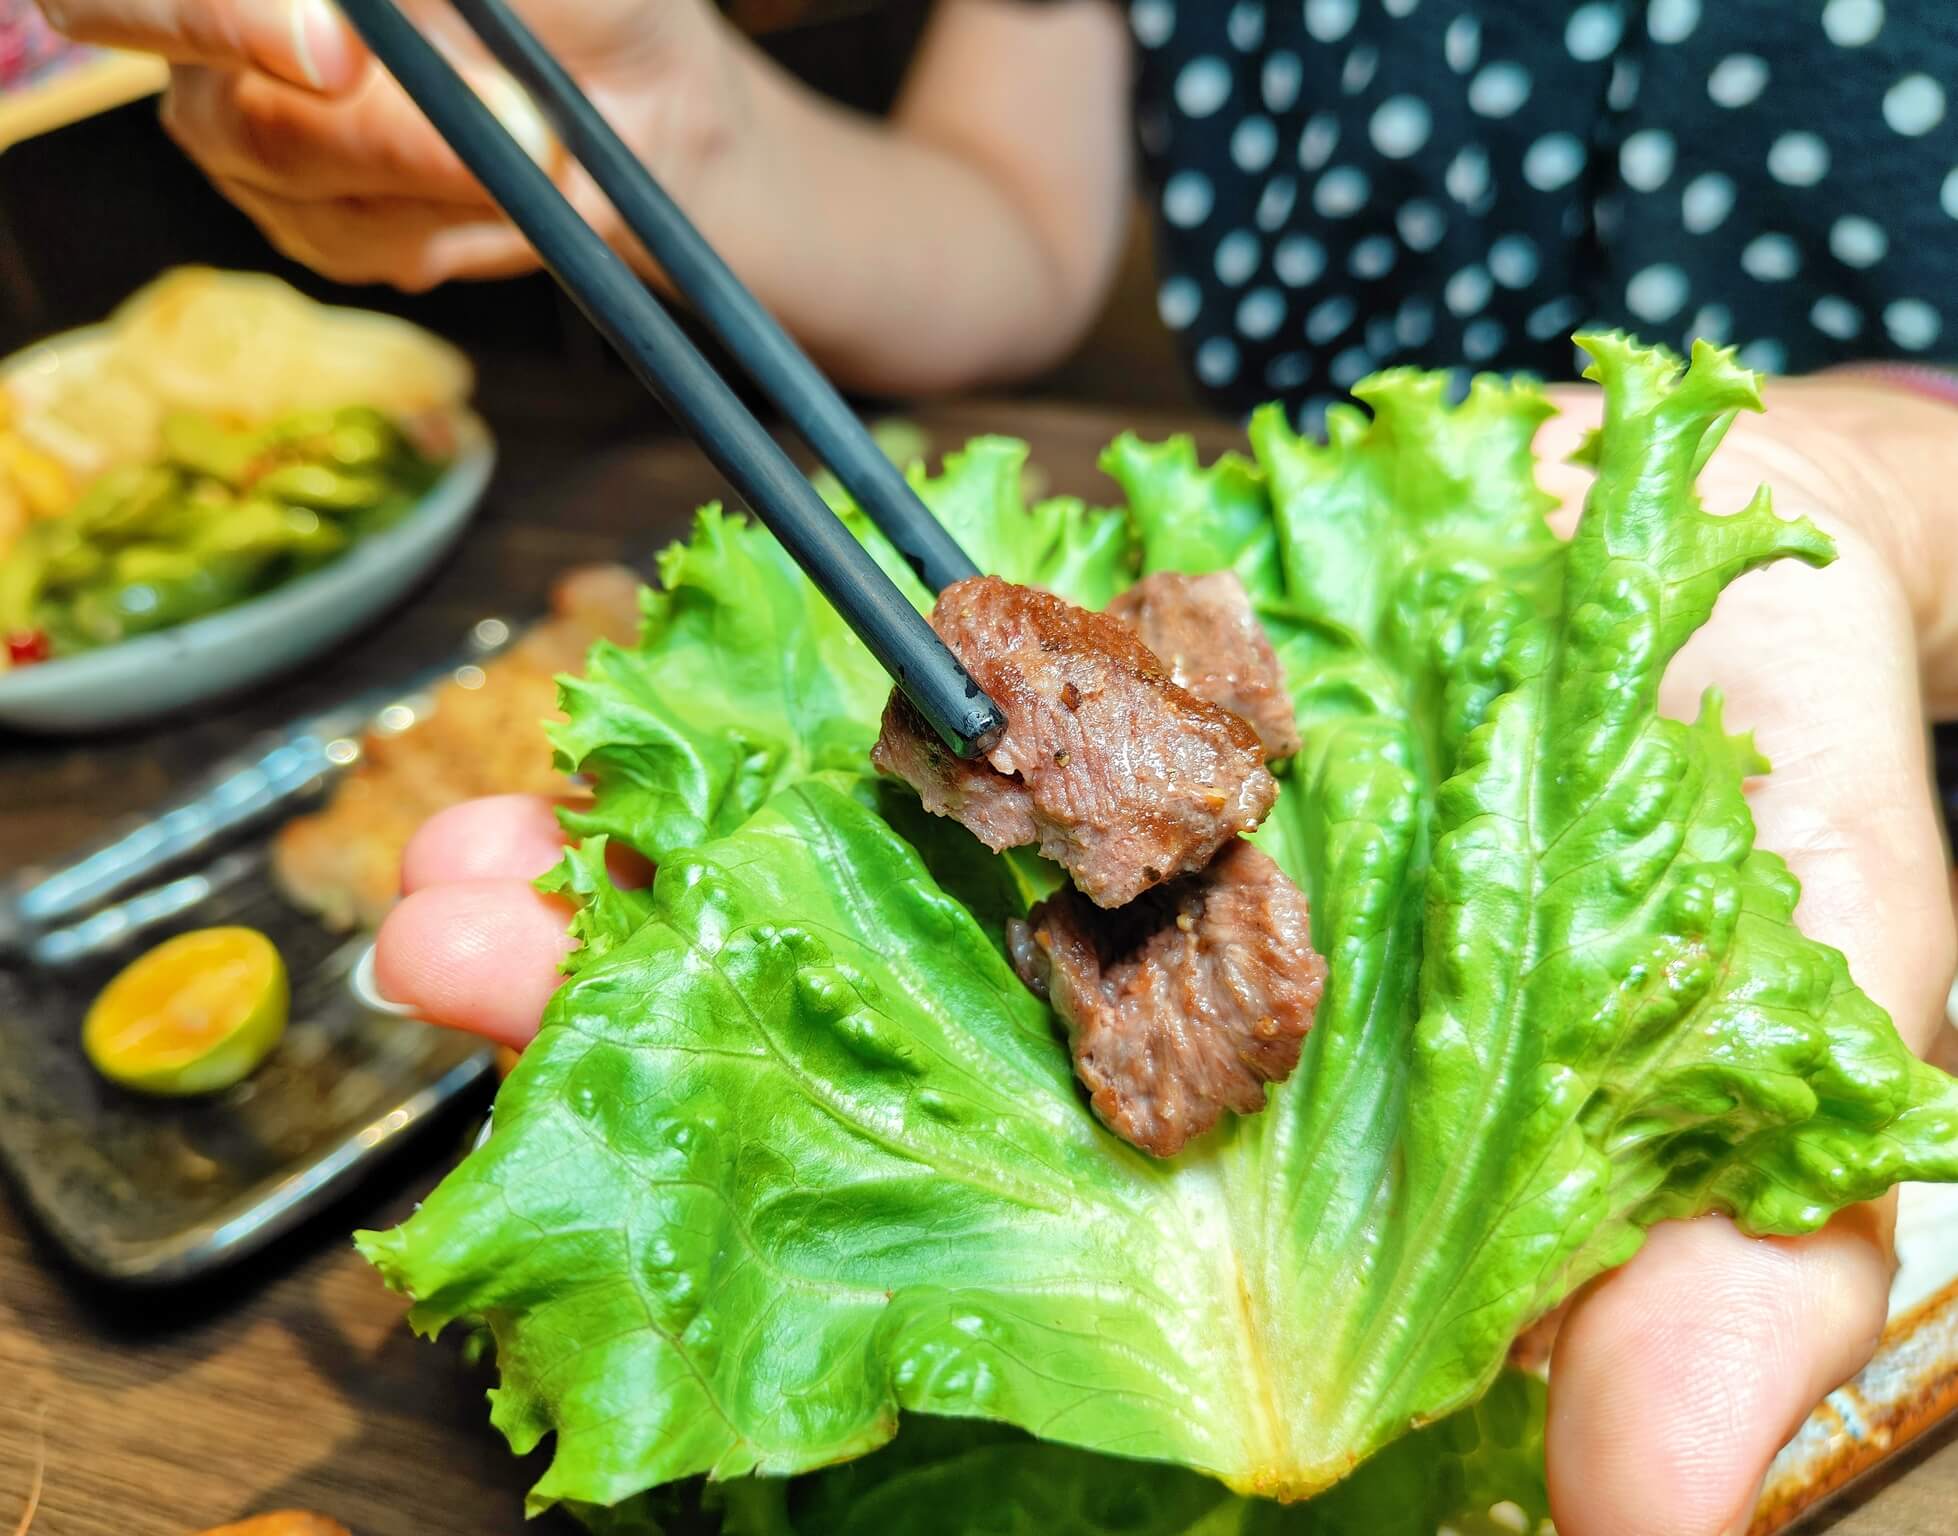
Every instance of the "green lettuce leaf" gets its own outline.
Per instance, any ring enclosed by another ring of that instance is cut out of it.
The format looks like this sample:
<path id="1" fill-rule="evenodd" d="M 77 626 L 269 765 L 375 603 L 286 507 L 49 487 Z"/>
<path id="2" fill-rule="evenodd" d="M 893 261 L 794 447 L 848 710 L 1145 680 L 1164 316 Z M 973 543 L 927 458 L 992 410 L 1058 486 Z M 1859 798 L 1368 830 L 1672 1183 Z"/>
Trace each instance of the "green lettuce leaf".
<path id="1" fill-rule="evenodd" d="M 986 441 L 921 485 L 934 509 L 988 565 L 1099 602 L 1136 568 L 1239 569 L 1280 652 L 1307 744 L 1260 839 L 1306 888 L 1331 979 L 1297 1072 L 1259 1116 L 1234 1120 L 1168 1163 L 1126 1148 L 1088 1115 L 1048 1011 L 1013 979 L 998 931 L 1047 878 L 1021 858 L 997 859 L 864 771 L 885 682 L 766 536 L 712 513 L 667 561 L 639 648 L 600 648 L 555 740 L 598 784 L 578 829 L 617 837 L 661 861 L 650 893 L 607 894 L 601 850 L 560 872 L 590 947 L 498 1101 L 495 1132 L 400 1229 L 360 1239 L 425 1331 L 480 1317 L 498 1345 L 493 1418 L 520 1453 L 556 1436 L 534 1504 L 612 1505 L 682 1478 L 783 1477 L 867 1454 L 893 1438 L 902 1413 L 998 1421 L 1048 1443 L 1208 1473 L 1241 1496 L 1358 1498 L 1372 1482 L 1339 1480 L 1485 1393 L 1516 1331 L 1635 1248 L 1653 1220 L 1719 1209 L 1755 1233 L 1800 1233 L 1901 1180 L 1958 1178 L 1958 1088 L 1910 1055 L 1834 953 L 1796 930 L 1794 880 L 1754 839 L 1741 781 L 1766 767 L 1711 700 L 1691 725 L 1657 715 L 1659 675 L 1728 581 L 1772 559 L 1827 560 L 1826 539 L 1755 504 L 1722 518 L 1699 507 L 1692 480 L 1754 381 L 1726 352 L 1700 347 L 1688 372 L 1667 352 L 1587 337 L 1610 402 L 1583 522 L 1568 546 L 1547 531 L 1528 444 L 1548 408 L 1533 386 L 1482 381 L 1450 408 L 1436 379 L 1402 371 L 1368 381 L 1315 445 L 1266 412 L 1252 425 L 1254 463 L 1126 442 L 1110 450 L 1126 513 L 1023 500 L 1021 450 Z M 1212 1494 L 1225 1530 L 1265 1530 L 1266 1506 Z"/>
<path id="2" fill-rule="evenodd" d="M 1003 1425 L 913 1416 L 894 1442 L 870 1455 L 791 1480 L 738 1479 L 724 1484 L 675 1484 L 616 1506 L 577 1509 L 596 1536 L 1433 1536 L 1441 1528 L 1461 1536 L 1505 1536 L 1538 1530 L 1549 1514 L 1541 1461 L 1546 1391 L 1538 1378 L 1507 1370 L 1478 1403 L 1397 1442 L 1314 1500 L 1287 1505 L 1236 1495 L 1214 1480 L 1166 1463 L 1138 1463 L 1037 1440 Z"/>

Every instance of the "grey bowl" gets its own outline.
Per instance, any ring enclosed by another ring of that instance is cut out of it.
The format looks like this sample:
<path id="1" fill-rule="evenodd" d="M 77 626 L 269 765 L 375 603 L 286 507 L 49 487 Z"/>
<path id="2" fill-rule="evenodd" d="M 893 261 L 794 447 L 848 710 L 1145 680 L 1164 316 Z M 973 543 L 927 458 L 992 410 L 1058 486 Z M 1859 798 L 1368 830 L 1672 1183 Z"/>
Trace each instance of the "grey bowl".
<path id="1" fill-rule="evenodd" d="M 495 463 L 494 443 L 481 419 L 464 410 L 456 416 L 456 453 L 448 469 L 422 500 L 394 526 L 362 540 L 329 565 L 227 609 L 178 626 L 98 650 L 0 672 L 0 727 L 45 734 L 104 730 L 154 718 L 245 687 L 315 656 L 399 600 L 453 545 L 478 505 Z"/>

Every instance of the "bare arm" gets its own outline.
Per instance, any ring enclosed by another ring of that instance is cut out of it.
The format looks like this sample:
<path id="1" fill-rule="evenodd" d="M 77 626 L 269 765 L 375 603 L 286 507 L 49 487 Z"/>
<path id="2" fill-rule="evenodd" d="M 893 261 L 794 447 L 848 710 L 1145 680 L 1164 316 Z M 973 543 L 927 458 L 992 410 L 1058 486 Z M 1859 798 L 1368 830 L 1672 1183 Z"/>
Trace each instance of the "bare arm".
<path id="1" fill-rule="evenodd" d="M 1127 61 L 1120 14 L 1105 0 L 1067 0 L 1037 7 L 1010 0 L 941 0 L 893 118 L 879 122 L 826 101 L 768 60 L 700 0 L 526 0 L 525 15 L 746 280 L 845 385 L 902 394 L 954 388 L 1030 373 L 1064 354 L 1095 315 L 1119 250 L 1127 188 Z M 158 51 L 175 63 L 163 123 L 185 150 L 282 251 L 334 279 L 411 287 L 533 269 L 535 255 L 324 0 L 40 0 L 56 24 L 79 38 Z M 527 142 L 549 134 L 443 5 L 403 0 Z M 585 177 L 562 171 L 569 195 L 623 249 L 631 245 Z"/>
<path id="2" fill-rule="evenodd" d="M 933 20 L 890 123 L 875 123 L 824 101 L 757 58 L 755 162 L 725 184 L 741 215 L 704 197 L 700 216 L 730 242 L 731 257 L 814 354 L 846 384 L 904 394 L 950 389 L 1032 373 L 1064 357 L 1095 317 L 1119 256 L 1129 195 L 1126 41 L 1118 12 L 1098 0 L 1036 8 L 1002 0 L 946 0 Z"/>

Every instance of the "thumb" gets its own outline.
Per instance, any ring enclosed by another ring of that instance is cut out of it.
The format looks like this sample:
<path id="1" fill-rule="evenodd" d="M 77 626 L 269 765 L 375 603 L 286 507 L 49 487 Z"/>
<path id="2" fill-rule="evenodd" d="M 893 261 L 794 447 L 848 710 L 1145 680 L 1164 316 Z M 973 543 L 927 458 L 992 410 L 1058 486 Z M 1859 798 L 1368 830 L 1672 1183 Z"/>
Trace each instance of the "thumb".
<path id="1" fill-rule="evenodd" d="M 51 26 L 77 41 L 156 54 L 172 62 L 224 70 L 255 69 L 295 85 L 334 95 L 353 87 L 363 72 L 366 53 L 352 29 L 329 0 L 40 0 Z"/>

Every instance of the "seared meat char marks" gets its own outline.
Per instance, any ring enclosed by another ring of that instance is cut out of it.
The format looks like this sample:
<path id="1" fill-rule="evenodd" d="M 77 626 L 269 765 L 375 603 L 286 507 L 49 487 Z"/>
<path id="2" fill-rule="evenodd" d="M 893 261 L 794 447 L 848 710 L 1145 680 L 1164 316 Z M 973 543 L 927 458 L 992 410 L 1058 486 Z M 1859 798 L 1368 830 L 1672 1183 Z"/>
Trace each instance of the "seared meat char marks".
<path id="1" fill-rule="evenodd" d="M 1237 839 L 1204 872 L 1160 886 L 1119 912 L 1098 911 L 1073 891 L 1063 891 L 1008 927 L 1009 950 L 1024 982 L 1049 1000 L 1067 1028 L 1075 1069 L 1099 1118 L 1117 1135 L 1153 1155 L 1167 1157 L 1212 1127 L 1226 1110 L 1246 1115 L 1264 1108 L 1266 1084 L 1283 1081 L 1294 1069 L 1323 988 L 1327 967 L 1311 947 L 1307 898 L 1266 855 Z"/>
<path id="2" fill-rule="evenodd" d="M 1202 869 L 1226 841 L 1260 824 L 1278 793 L 1257 733 L 1245 720 L 1180 688 L 1128 625 L 1037 590 L 983 576 L 956 583 L 942 593 L 931 619 L 935 629 L 1007 716 L 1007 728 L 998 743 L 981 759 L 961 760 L 942 744 L 900 695 L 892 694 L 872 760 L 915 786 L 928 810 L 958 819 L 994 850 L 1029 844 L 1068 869 L 1077 887 L 1102 907 L 1120 907 L 1154 884 Z"/>

